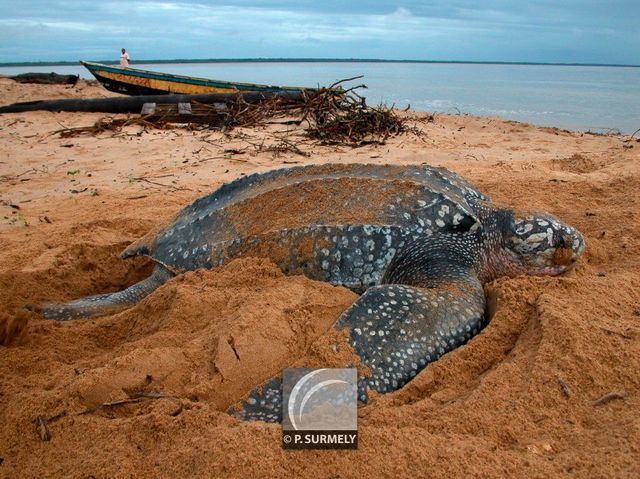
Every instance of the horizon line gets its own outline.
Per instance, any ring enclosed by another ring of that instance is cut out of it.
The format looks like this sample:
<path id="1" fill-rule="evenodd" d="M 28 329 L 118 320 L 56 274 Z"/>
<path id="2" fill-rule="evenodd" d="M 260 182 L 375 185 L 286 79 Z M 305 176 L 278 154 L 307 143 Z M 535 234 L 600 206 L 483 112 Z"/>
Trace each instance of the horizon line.
<path id="1" fill-rule="evenodd" d="M 497 61 L 457 60 L 429 60 L 407 59 L 378 59 L 356 58 L 295 58 L 258 57 L 254 58 L 220 58 L 198 59 L 152 59 L 132 61 L 133 65 L 155 64 L 200 63 L 413 63 L 436 64 L 469 64 L 500 65 L 569 66 L 614 67 L 622 67 L 639 68 L 640 64 L 600 63 L 560 62 Z M 80 61 L 59 60 L 61 61 L 0 62 L 0 67 L 37 66 L 58 66 L 77 65 Z M 86 60 L 106 64 L 118 64 L 119 60 Z"/>

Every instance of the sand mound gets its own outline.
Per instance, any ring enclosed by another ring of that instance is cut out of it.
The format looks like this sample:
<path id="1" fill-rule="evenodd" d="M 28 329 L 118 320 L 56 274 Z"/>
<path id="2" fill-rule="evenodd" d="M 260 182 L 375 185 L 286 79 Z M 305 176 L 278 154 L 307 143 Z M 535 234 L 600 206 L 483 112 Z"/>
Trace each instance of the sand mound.
<path id="1" fill-rule="evenodd" d="M 110 92 L 99 85 L 98 81 L 90 80 L 80 80 L 74 85 L 49 85 L 18 83 L 6 77 L 0 77 L 0 84 L 2 104 L 7 104 L 34 100 L 75 98 L 79 97 L 90 98 L 96 98 L 120 96 L 119 94 Z"/>
<path id="2" fill-rule="evenodd" d="M 58 325 L 33 321 L 15 341 L 16 345 L 29 346 L 40 337 L 59 342 L 66 350 L 65 337 L 81 328 L 88 343 L 74 343 L 71 349 L 86 358 L 97 340 L 101 342 L 101 349 L 110 351 L 105 355 L 100 351 L 76 373 L 76 377 L 66 387 L 74 400 L 87 407 L 129 398 L 135 394 L 156 392 L 197 402 L 204 401 L 216 409 L 224 410 L 250 390 L 276 374 L 307 350 L 315 338 L 328 330 L 335 319 L 355 297 L 351 292 L 322 283 L 317 284 L 300 276 L 288 280 L 273 264 L 259 259 L 238 260 L 215 271 L 199 271 L 183 275 L 169 282 L 132 309 L 107 319 L 91 321 L 84 325 L 73 323 Z M 108 338 L 104 336 L 104 330 L 109 330 Z"/>
<path id="3" fill-rule="evenodd" d="M 565 158 L 555 159 L 551 161 L 551 168 L 555 170 L 573 173 L 591 173 L 607 166 L 607 162 L 603 161 L 597 161 L 587 156 L 579 154 L 573 154 L 571 157 Z"/>

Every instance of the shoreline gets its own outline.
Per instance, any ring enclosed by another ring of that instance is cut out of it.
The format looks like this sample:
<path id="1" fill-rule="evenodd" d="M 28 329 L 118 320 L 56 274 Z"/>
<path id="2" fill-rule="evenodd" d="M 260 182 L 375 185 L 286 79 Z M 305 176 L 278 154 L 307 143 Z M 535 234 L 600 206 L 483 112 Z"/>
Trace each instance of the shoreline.
<path id="1" fill-rule="evenodd" d="M 359 63 L 312 64 L 280 63 L 209 63 L 144 65 L 133 62 L 132 66 L 143 69 L 224 81 L 239 81 L 259 84 L 286 85 L 292 84 L 310 87 L 332 84 L 340 79 L 364 75 L 363 83 L 368 87 L 364 95 L 371 104 L 384 103 L 402 109 L 410 105 L 415 111 L 461 112 L 484 116 L 497 116 L 549 127 L 555 126 L 572 130 L 604 132 L 614 129 L 630 134 L 640 126 L 640 119 L 636 111 L 640 109 L 637 99 L 638 69 L 591 68 L 582 72 L 569 67 L 456 65 L 398 64 L 387 73 L 385 64 Z M 58 74 L 73 74 L 85 79 L 93 78 L 87 69 L 79 64 L 59 67 L 0 67 L 0 74 L 12 75 L 31 71 L 45 73 L 55 70 Z"/>
<path id="2" fill-rule="evenodd" d="M 304 138 L 302 129 L 280 123 L 223 131 L 127 128 L 67 139 L 52 133 L 64 127 L 88 126 L 106 114 L 34 112 L 0 115 L 0 337 L 0 471 L 9 476 L 102 475 L 273 477 L 294 473 L 302 477 L 376 477 L 391 469 L 399 475 L 419 475 L 430 470 L 449 477 L 542 475 L 552 477 L 592 475 L 633 477 L 639 467 L 640 359 L 638 355 L 640 300 L 640 226 L 636 220 L 640 205 L 640 142 L 626 137 L 573 132 L 488 117 L 457 115 L 412 113 L 412 124 L 423 133 L 390 137 L 385 144 L 355 148 L 321 145 Z M 279 426 L 239 422 L 222 412 L 231 397 L 288 365 L 325 332 L 356 296 L 350 291 L 297 276 L 284 276 L 268 260 L 244 259 L 215 270 L 190 272 L 166 284 L 129 311 L 97 319 L 61 323 L 43 320 L 22 306 L 118 290 L 150 274 L 149 260 L 122 260 L 117 256 L 130 243 L 163 224 L 191 201 L 238 177 L 282 167 L 329 162 L 420 164 L 443 166 L 462 175 L 501 206 L 551 212 L 576 227 L 586 236 L 587 252 L 570 273 L 559 277 L 502 278 L 490 285 L 499 303 L 490 324 L 467 344 L 430 365 L 402 390 L 377 397 L 359 412 L 359 451 L 282 452 Z M 0 104 L 48 97 L 116 96 L 86 81 L 77 87 L 22 85 L 0 78 Z M 165 397 L 85 411 L 105 403 L 127 400 L 136 391 L 162 393 Z M 42 441 L 32 422 L 38 415 L 48 419 L 51 441 Z M 295 143 L 305 155 L 277 148 L 280 137 Z M 604 405 L 597 401 L 613 392 L 620 393 Z"/>
<path id="3" fill-rule="evenodd" d="M 389 59 L 323 58 L 219 58 L 215 59 L 153 59 L 136 61 L 136 64 L 187 64 L 210 63 L 413 63 L 436 64 L 489 65 L 551 66 L 594 67 L 640 68 L 640 64 L 616 64 L 588 63 L 554 62 L 530 62 L 508 61 L 430 60 L 402 59 Z M 45 61 L 23 62 L 6 62 L 0 63 L 0 67 L 56 66 L 78 65 L 79 61 Z M 117 65 L 120 61 L 108 60 L 86 60 L 109 65 Z"/>
<path id="4" fill-rule="evenodd" d="M 81 77 L 75 93 L 66 91 L 62 92 L 54 90 L 47 91 L 37 87 L 32 88 L 33 92 L 20 96 L 5 92 L 4 99 L 0 99 L 0 105 L 32 101 L 36 99 L 55 99 L 74 98 L 77 93 L 84 98 L 100 98 L 120 95 L 101 88 L 101 84 L 88 73 L 86 78 Z M 497 115 L 479 115 L 472 113 L 432 110 L 412 109 L 412 112 L 420 114 L 433 114 L 453 116 L 464 116 L 478 119 L 487 118 L 494 118 L 501 121 L 544 129 L 556 130 L 576 134 L 626 136 L 633 135 L 633 131 L 623 131 L 614 127 L 591 127 L 587 129 L 569 128 L 558 126 L 539 124 L 532 122 L 511 119 Z M 5 80 L 13 84 L 9 76 L 0 74 L 0 80 Z M 95 92 L 95 96 L 79 93 L 82 91 Z M 27 92 L 30 87 L 26 83 L 24 88 Z M 403 108 L 394 108 L 399 111 L 403 111 Z"/>

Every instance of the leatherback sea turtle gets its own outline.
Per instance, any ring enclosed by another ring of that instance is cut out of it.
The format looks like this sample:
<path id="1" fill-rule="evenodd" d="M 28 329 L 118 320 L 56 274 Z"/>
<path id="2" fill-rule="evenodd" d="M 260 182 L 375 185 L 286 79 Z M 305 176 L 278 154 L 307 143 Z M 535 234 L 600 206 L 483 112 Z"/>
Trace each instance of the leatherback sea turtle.
<path id="1" fill-rule="evenodd" d="M 63 304 L 43 306 L 44 318 L 65 320 L 115 312 L 130 307 L 176 274 L 200 268 L 212 268 L 240 256 L 269 256 L 286 274 L 303 274 L 312 279 L 330 282 L 363 294 L 338 319 L 335 328 L 347 329 L 352 348 L 370 372 L 359 380 L 359 397 L 365 401 L 368 390 L 387 392 L 400 388 L 429 363 L 471 339 L 486 323 L 484 284 L 502 276 L 533 275 L 556 275 L 566 270 L 584 251 L 582 234 L 547 213 L 516 217 L 514 210 L 493 206 L 491 200 L 455 173 L 439 167 L 349 164 L 331 164 L 289 168 L 251 175 L 226 184 L 183 209 L 169 226 L 149 234 L 123 251 L 122 257 L 141 255 L 152 257 L 156 265 L 152 276 L 122 291 L 83 298 Z M 247 419 L 280 420 L 280 384 L 277 378 L 251 393 L 238 415 Z"/>

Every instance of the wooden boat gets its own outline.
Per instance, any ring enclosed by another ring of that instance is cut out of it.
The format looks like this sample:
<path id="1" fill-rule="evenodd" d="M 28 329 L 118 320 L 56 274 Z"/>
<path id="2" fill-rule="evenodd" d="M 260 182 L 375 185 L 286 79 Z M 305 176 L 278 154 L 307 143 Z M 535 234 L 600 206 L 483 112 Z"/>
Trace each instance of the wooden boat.
<path id="1" fill-rule="evenodd" d="M 317 89 L 302 87 L 288 87 L 232 82 L 193 77 L 115 66 L 106 65 L 92 62 L 80 61 L 104 87 L 111 91 L 131 95 L 185 94 L 226 93 L 249 92 L 280 92 L 284 91 L 299 92 L 304 91 L 312 93 Z"/>

